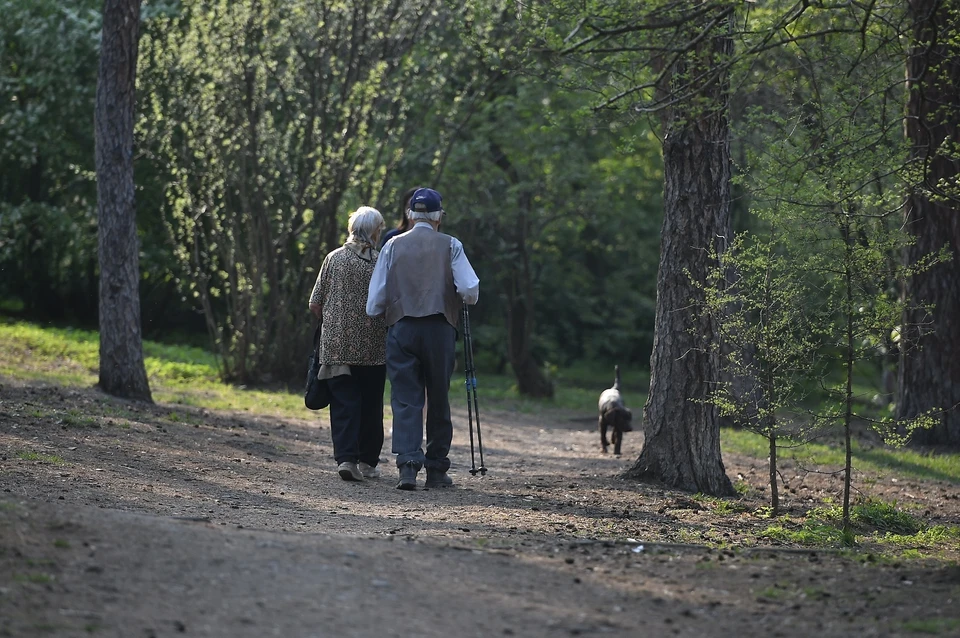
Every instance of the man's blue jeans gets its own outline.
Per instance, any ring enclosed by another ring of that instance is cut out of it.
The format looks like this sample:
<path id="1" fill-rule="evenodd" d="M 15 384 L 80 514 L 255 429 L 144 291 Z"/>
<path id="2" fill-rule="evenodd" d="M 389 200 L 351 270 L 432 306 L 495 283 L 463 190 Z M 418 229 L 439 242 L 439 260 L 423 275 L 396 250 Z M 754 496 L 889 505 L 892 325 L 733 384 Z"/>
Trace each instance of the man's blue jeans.
<path id="1" fill-rule="evenodd" d="M 391 383 L 391 404 L 393 411 L 393 439 L 392 450 L 396 455 L 397 466 L 412 462 L 418 469 L 424 467 L 447 471 L 451 465 L 448 457 L 453 434 L 448 395 L 454 366 L 457 332 L 441 314 L 422 318 L 404 317 L 388 329 L 386 353 L 387 375 Z M 427 401 L 426 434 L 426 453 L 422 447 L 424 435 L 423 408 Z"/>

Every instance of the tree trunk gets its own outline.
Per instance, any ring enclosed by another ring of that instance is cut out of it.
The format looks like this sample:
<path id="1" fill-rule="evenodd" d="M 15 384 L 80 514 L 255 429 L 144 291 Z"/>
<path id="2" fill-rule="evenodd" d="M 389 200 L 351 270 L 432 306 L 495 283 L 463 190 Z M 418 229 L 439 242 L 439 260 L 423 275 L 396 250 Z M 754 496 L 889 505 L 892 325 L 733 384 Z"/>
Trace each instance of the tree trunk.
<path id="1" fill-rule="evenodd" d="M 942 144 L 960 144 L 960 51 L 958 27 L 950 14 L 952 5 L 941 0 L 911 0 L 910 5 L 915 20 L 913 45 L 908 60 L 909 99 L 907 104 L 906 133 L 912 145 L 911 157 L 923 171 L 921 180 L 905 204 L 905 228 L 916 237 L 916 243 L 905 250 L 903 259 L 909 265 L 946 245 L 953 259 L 909 278 L 904 292 L 909 304 L 903 318 L 898 410 L 899 418 L 909 419 L 929 410 L 935 410 L 939 424 L 932 429 L 915 431 L 913 438 L 915 443 L 960 446 L 960 278 L 960 209 L 956 182 L 960 164 Z M 932 317 L 919 306 L 924 304 L 933 304 Z M 951 183 L 953 192 L 945 192 L 944 186 Z"/>
<path id="2" fill-rule="evenodd" d="M 143 360 L 139 292 L 139 246 L 136 227 L 133 158 L 134 105 L 140 10 L 139 0 L 105 0 L 95 118 L 96 162 L 99 225 L 98 232 L 98 249 L 100 268 L 99 324 L 100 328 L 100 367 L 99 386 L 108 394 L 152 402 Z"/>
<path id="3" fill-rule="evenodd" d="M 666 115 L 664 144 L 664 218 L 662 230 L 650 388 L 643 419 L 645 441 L 640 456 L 625 476 L 661 482 L 671 487 L 715 495 L 731 495 L 735 492 L 724 468 L 720 452 L 720 421 L 718 411 L 707 399 L 713 384 L 721 379 L 720 355 L 715 345 L 717 334 L 716 320 L 707 313 L 699 313 L 705 295 L 690 280 L 706 281 L 709 270 L 716 265 L 710 250 L 721 251 L 730 233 L 730 146 L 727 110 L 728 75 L 718 71 L 711 82 L 701 88 L 700 97 Z M 714 38 L 706 38 L 686 68 L 676 68 L 675 77 L 708 75 L 717 57 L 731 53 L 732 41 L 723 32 Z"/>
<path id="4" fill-rule="evenodd" d="M 507 296 L 508 301 L 507 310 L 508 352 L 511 366 L 518 384 L 518 393 L 524 396 L 543 398 L 552 398 L 554 394 L 553 385 L 534 355 L 532 349 L 535 325 L 533 280 L 534 276 L 530 260 L 529 227 L 529 215 L 533 205 L 530 193 L 525 190 L 518 195 L 515 225 L 513 229 L 514 246 L 519 259 L 513 266 Z M 523 182 L 519 172 L 499 145 L 491 141 L 490 148 L 494 162 L 505 174 L 512 186 L 520 186 Z"/>
<path id="5" fill-rule="evenodd" d="M 508 294 L 507 320 L 509 360 L 517 381 L 519 394 L 531 397 L 548 398 L 553 397 L 554 391 L 553 384 L 544 373 L 542 367 L 533 355 L 531 348 L 532 344 L 531 326 L 532 322 L 532 309 L 528 306 L 531 297 L 514 290 Z"/>

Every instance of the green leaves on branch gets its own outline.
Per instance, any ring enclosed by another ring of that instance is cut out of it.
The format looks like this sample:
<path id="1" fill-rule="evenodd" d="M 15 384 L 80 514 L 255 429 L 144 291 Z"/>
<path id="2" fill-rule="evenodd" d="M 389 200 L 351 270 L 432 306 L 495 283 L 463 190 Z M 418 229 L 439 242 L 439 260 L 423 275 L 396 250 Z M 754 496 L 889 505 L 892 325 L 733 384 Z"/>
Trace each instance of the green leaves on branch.
<path id="1" fill-rule="evenodd" d="M 309 292 L 324 254 L 340 243 L 348 211 L 366 203 L 390 210 L 383 194 L 417 122 L 411 119 L 413 96 L 426 102 L 435 96 L 431 116 L 442 117 L 456 111 L 453 84 L 461 80 L 455 72 L 464 54 L 458 48 L 454 19 L 471 16 L 468 5 L 384 0 L 336 1 L 222 0 L 183 2 L 179 14 L 159 16 L 150 22 L 141 44 L 139 135 L 166 177 L 164 216 L 179 266 L 182 286 L 203 312 L 222 359 L 224 377 L 247 381 L 300 375 L 295 365 L 306 328 L 305 314 Z"/>

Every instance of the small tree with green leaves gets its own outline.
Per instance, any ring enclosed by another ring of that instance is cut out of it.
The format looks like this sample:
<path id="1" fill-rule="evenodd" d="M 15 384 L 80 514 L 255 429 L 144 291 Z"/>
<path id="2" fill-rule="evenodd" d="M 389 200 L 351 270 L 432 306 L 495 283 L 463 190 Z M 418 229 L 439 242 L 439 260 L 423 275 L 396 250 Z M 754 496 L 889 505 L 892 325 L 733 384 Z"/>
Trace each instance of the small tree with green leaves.
<path id="1" fill-rule="evenodd" d="M 850 501 L 854 424 L 866 423 L 893 445 L 904 442 L 903 433 L 927 424 L 926 418 L 898 422 L 889 415 L 871 413 L 856 386 L 859 373 L 876 367 L 891 331 L 900 324 L 904 309 L 917 304 L 897 294 L 902 282 L 936 262 L 938 255 L 927 256 L 908 268 L 898 265 L 898 255 L 911 240 L 896 222 L 905 195 L 900 182 L 908 155 L 900 124 L 900 106 L 903 102 L 902 55 L 897 20 L 869 25 L 874 42 L 866 49 L 860 39 L 839 33 L 787 49 L 796 67 L 764 78 L 768 102 L 745 118 L 751 141 L 744 181 L 753 196 L 759 224 L 776 228 L 789 255 L 785 281 L 804 283 L 802 301 L 819 323 L 809 334 L 825 373 L 821 383 L 824 405 L 808 414 L 812 428 L 842 427 L 846 459 L 843 470 L 843 531 L 850 540 Z M 847 73 L 821 72 L 826 69 L 845 68 Z"/>
<path id="2" fill-rule="evenodd" d="M 772 223 L 765 237 L 743 232 L 736 238 L 705 286 L 705 311 L 715 316 L 719 334 L 714 347 L 720 351 L 722 376 L 707 399 L 737 425 L 761 435 L 767 440 L 769 449 L 769 482 L 772 513 L 775 517 L 780 511 L 778 483 L 778 441 L 784 434 L 795 440 L 803 438 L 809 422 L 798 410 L 807 395 L 811 379 L 823 371 L 818 352 L 823 337 L 824 325 L 817 306 L 809 301 L 814 298 L 811 282 L 796 265 L 804 252 L 786 244 L 776 226 Z"/>
<path id="3" fill-rule="evenodd" d="M 813 255 L 815 272 L 823 278 L 827 309 L 833 317 L 828 335 L 830 350 L 843 372 L 839 381 L 825 386 L 828 398 L 825 410 L 817 415 L 817 421 L 825 425 L 840 423 L 843 429 L 845 455 L 843 497 L 843 532 L 846 539 L 852 540 L 850 525 L 850 499 L 852 472 L 852 426 L 855 421 L 865 422 L 889 444 L 904 445 L 915 429 L 933 426 L 934 422 L 928 413 L 900 421 L 890 414 L 872 415 L 863 406 L 868 402 L 855 389 L 858 366 L 880 359 L 885 336 L 894 330 L 903 330 L 897 323 L 911 304 L 908 299 L 894 295 L 882 286 L 892 256 L 909 243 L 909 237 L 898 230 L 886 228 L 876 216 L 845 209 L 838 201 L 838 211 L 833 219 L 837 236 L 826 251 Z M 892 275 L 896 281 L 903 282 L 941 260 L 942 254 L 931 254 L 911 265 L 896 267 Z"/>

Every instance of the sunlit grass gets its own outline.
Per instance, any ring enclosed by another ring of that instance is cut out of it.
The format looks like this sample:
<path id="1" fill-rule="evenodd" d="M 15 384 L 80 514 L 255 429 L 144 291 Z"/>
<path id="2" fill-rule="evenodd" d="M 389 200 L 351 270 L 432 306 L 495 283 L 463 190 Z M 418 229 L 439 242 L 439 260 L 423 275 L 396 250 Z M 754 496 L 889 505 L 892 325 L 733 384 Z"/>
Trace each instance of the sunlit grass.
<path id="1" fill-rule="evenodd" d="M 145 365 L 153 396 L 156 402 L 217 410 L 228 410 L 302 418 L 308 414 L 298 393 L 253 389 L 224 383 L 219 380 L 216 358 L 209 352 L 197 347 L 169 345 L 144 340 Z M 48 327 L 0 319 L 0 374 L 25 381 L 39 381 L 63 386 L 90 387 L 98 382 L 99 338 L 95 331 Z M 556 410 L 583 417 L 594 415 L 599 392 L 613 384 L 613 371 L 582 364 L 573 368 L 552 372 L 556 390 L 554 399 L 532 399 L 520 396 L 514 376 L 478 372 L 478 398 L 481 410 L 492 409 L 512 410 L 528 413 Z M 646 397 L 639 389 L 646 387 L 648 377 L 640 370 L 623 370 L 622 375 L 624 399 L 638 416 Z M 459 370 L 451 380 L 450 399 L 453 406 L 463 406 L 466 401 L 463 373 Z M 389 415 L 389 382 L 386 389 L 386 410 Z"/>
<path id="2" fill-rule="evenodd" d="M 853 444 L 853 464 L 857 470 L 874 472 L 882 476 L 889 474 L 932 480 L 944 480 L 954 483 L 960 483 L 960 455 L 947 453 L 939 454 L 926 454 L 910 449 L 899 449 L 873 446 L 866 448 L 854 439 Z M 785 438 L 778 453 L 779 461 L 794 460 L 808 467 L 842 468 L 844 461 L 843 447 L 832 447 L 826 444 L 813 442 L 793 447 Z M 769 449 L 767 440 L 759 435 L 743 430 L 724 429 L 721 433 L 721 447 L 724 453 L 737 453 L 757 458 L 767 458 Z"/>
<path id="3" fill-rule="evenodd" d="M 759 537 L 799 545 L 819 547 L 841 546 L 843 537 L 840 529 L 833 525 L 814 520 L 806 520 L 796 524 L 788 522 L 772 524 L 758 533 Z"/>
<path id="4" fill-rule="evenodd" d="M 48 463 L 58 465 L 62 465 L 65 463 L 64 459 L 56 455 L 50 455 L 27 451 L 21 451 L 16 453 L 16 455 L 20 460 L 35 462 Z"/>
<path id="5" fill-rule="evenodd" d="M 906 535 L 914 535 L 924 529 L 924 523 L 911 514 L 897 507 L 897 503 L 889 503 L 879 500 L 871 499 L 862 503 L 856 504 L 850 508 L 850 521 L 852 526 L 861 530 L 873 531 Z M 838 504 L 828 507 L 814 508 L 808 512 L 808 518 L 824 521 L 839 526 L 842 521 L 842 509 Z"/>
<path id="6" fill-rule="evenodd" d="M 842 520 L 842 509 L 838 506 L 821 507 L 810 509 L 802 519 L 785 518 L 773 523 L 759 533 L 758 537 L 794 544 L 815 547 L 872 546 L 888 556 L 891 551 L 903 558 L 922 558 L 942 551 L 953 552 L 960 541 L 960 527 L 940 525 L 930 526 L 911 514 L 899 508 L 897 504 L 871 499 L 851 507 L 850 514 L 852 537 L 845 537 L 841 528 Z"/>
<path id="7" fill-rule="evenodd" d="M 247 389 L 219 381 L 215 356 L 201 348 L 168 345 L 145 341 L 143 346 L 146 368 L 154 401 L 217 410 L 229 410 L 303 418 L 307 413 L 300 395 L 288 392 Z M 43 327 L 28 323 L 7 321 L 0 324 L 0 374 L 24 381 L 39 381 L 63 386 L 90 387 L 98 382 L 99 338 L 95 331 Z M 71 415 L 67 415 L 68 425 L 82 425 Z"/>

